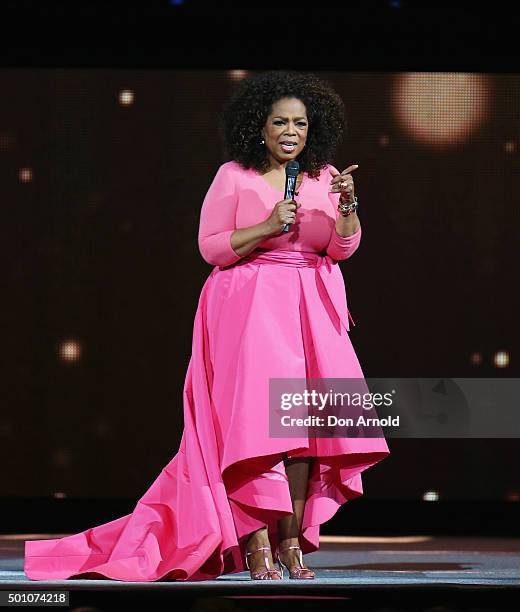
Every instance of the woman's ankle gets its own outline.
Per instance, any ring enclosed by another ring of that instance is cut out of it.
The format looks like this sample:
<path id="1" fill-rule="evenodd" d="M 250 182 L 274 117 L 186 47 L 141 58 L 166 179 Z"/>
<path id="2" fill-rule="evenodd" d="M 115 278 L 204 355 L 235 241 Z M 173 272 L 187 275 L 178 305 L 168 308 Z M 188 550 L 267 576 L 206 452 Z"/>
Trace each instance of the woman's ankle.
<path id="1" fill-rule="evenodd" d="M 264 527 L 256 531 L 251 533 L 248 537 L 246 541 L 246 545 L 248 549 L 252 549 L 253 547 L 258 548 L 262 546 L 270 546 L 267 528 Z"/>
<path id="2" fill-rule="evenodd" d="M 283 551 L 284 550 L 291 546 L 299 546 L 299 541 L 298 537 L 289 537 L 285 538 L 280 538 L 278 546 L 279 550 Z"/>

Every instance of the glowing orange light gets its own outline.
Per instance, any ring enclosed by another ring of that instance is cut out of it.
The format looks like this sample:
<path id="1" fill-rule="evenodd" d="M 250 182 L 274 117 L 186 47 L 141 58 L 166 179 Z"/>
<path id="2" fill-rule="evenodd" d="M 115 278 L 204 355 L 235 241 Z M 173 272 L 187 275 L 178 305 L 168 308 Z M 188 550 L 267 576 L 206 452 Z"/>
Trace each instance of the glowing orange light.
<path id="1" fill-rule="evenodd" d="M 465 141 L 486 119 L 488 114 L 492 89 L 490 81 L 486 75 L 465 73 L 410 73 L 400 74 L 395 80 L 391 98 L 392 107 L 399 125 L 413 138 L 423 144 L 435 146 L 455 145 Z"/>
<path id="2" fill-rule="evenodd" d="M 495 367 L 500 368 L 504 368 L 508 366 L 509 364 L 509 353 L 506 351 L 497 351 L 494 356 L 493 362 L 494 362 Z"/>
<path id="3" fill-rule="evenodd" d="M 230 70 L 228 73 L 229 78 L 234 81 L 239 81 L 246 77 L 249 71 L 245 70 Z"/>
<path id="4" fill-rule="evenodd" d="M 134 101 L 134 92 L 130 90 L 122 90 L 119 94 L 119 101 L 121 105 L 125 105 L 126 106 L 131 105 Z"/>
<path id="5" fill-rule="evenodd" d="M 81 352 L 81 347 L 78 341 L 73 340 L 69 340 L 62 343 L 59 348 L 59 355 L 62 360 L 71 362 L 76 361 L 79 359 Z"/>
<path id="6" fill-rule="evenodd" d="M 32 169 L 30 168 L 23 168 L 21 169 L 20 169 L 18 174 L 20 182 L 29 182 L 32 180 L 33 176 Z"/>
<path id="7" fill-rule="evenodd" d="M 473 352 L 470 357 L 470 360 L 473 365 L 480 365 L 482 362 L 482 354 L 479 352 Z"/>

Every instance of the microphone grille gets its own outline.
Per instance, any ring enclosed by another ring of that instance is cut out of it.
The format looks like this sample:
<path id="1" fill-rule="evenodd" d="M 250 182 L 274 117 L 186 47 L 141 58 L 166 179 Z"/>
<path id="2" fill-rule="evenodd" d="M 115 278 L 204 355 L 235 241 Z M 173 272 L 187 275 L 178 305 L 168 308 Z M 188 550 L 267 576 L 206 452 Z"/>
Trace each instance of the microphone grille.
<path id="1" fill-rule="evenodd" d="M 292 160 L 286 163 L 285 170 L 286 176 L 289 176 L 293 177 L 298 176 L 300 165 L 299 167 L 299 162 L 295 160 Z"/>

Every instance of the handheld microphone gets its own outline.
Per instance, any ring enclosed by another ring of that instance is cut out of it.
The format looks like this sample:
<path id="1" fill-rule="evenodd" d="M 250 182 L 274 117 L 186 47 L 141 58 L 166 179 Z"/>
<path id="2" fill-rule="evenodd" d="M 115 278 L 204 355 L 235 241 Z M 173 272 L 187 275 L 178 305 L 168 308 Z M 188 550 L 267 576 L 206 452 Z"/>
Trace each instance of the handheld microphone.
<path id="1" fill-rule="evenodd" d="M 290 160 L 292 161 L 287 162 L 285 168 L 286 177 L 285 188 L 285 192 L 284 199 L 293 199 L 294 197 L 296 186 L 296 182 L 299 172 L 299 162 L 295 160 Z M 282 232 L 288 232 L 290 224 L 286 223 L 282 228 Z"/>

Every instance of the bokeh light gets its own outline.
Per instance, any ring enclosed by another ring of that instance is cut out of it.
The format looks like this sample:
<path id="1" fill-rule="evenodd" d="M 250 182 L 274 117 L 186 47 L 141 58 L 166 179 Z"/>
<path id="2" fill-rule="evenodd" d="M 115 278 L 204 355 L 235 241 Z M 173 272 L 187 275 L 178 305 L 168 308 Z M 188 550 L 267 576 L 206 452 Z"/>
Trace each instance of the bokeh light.
<path id="1" fill-rule="evenodd" d="M 33 176 L 32 169 L 30 168 L 22 168 L 21 170 L 20 168 L 18 175 L 20 182 L 26 183 L 32 181 Z"/>
<path id="2" fill-rule="evenodd" d="M 508 366 L 509 364 L 509 353 L 506 351 L 497 351 L 494 356 L 493 361 L 495 367 L 500 368 L 504 368 Z"/>
<path id="3" fill-rule="evenodd" d="M 482 354 L 479 352 L 472 352 L 470 356 L 470 362 L 474 365 L 481 365 L 482 361 Z"/>
<path id="4" fill-rule="evenodd" d="M 229 78 L 233 81 L 239 81 L 246 77 L 248 75 L 248 71 L 246 70 L 230 70 L 228 73 Z"/>
<path id="5" fill-rule="evenodd" d="M 462 143 L 485 122 L 488 116 L 492 89 L 489 77 L 484 74 L 456 73 L 426 73 L 408 72 L 396 76 L 391 97 L 391 104 L 398 124 L 410 137 L 423 144 L 433 146 L 450 146 Z"/>
<path id="6" fill-rule="evenodd" d="M 425 491 L 422 497 L 423 501 L 438 501 L 440 497 L 438 491 L 429 490 Z"/>
<path id="7" fill-rule="evenodd" d="M 67 340 L 62 343 L 59 347 L 59 356 L 63 361 L 74 362 L 79 360 L 81 353 L 81 347 L 80 343 L 74 340 Z"/>
<path id="8" fill-rule="evenodd" d="M 120 104 L 124 106 L 128 106 L 132 104 L 134 101 L 134 92 L 130 90 L 122 90 L 119 94 L 119 100 Z"/>

